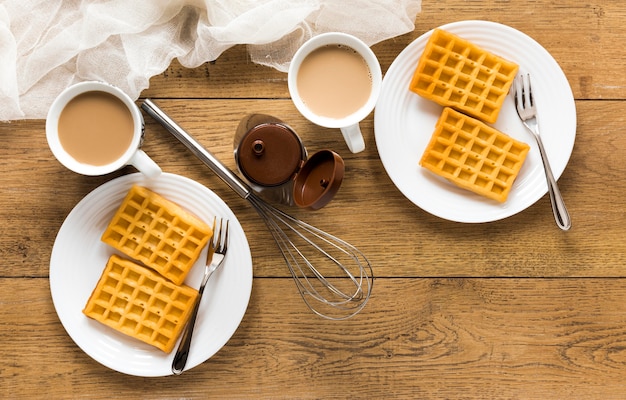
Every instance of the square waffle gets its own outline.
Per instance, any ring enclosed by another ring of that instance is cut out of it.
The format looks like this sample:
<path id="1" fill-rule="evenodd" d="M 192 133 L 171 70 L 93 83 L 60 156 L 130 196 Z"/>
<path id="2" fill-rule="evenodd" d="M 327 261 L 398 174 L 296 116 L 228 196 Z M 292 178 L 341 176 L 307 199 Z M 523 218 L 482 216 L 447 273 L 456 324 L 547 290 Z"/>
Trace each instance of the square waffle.
<path id="1" fill-rule="evenodd" d="M 115 255 L 111 255 L 103 272 L 83 311 L 85 315 L 106 325 L 122 333 L 154 346 L 167 353 L 171 352 L 191 313 L 198 295 L 197 290 L 185 285 L 177 286 L 150 269 Z"/>
<path id="2" fill-rule="evenodd" d="M 449 106 L 488 123 L 492 123 L 496 121 L 505 98 L 511 86 L 518 69 L 518 65 L 493 54 L 468 41 L 441 29 L 435 29 L 429 39 L 412 78 L 409 89 L 418 94 L 443 106 Z"/>
<path id="3" fill-rule="evenodd" d="M 505 201 L 530 149 L 529 145 L 518 141 L 478 120 L 446 107 L 439 119 L 430 141 L 420 160 L 420 165 L 436 174 L 445 178 L 459 186 L 486 197 L 501 202 Z"/>
<path id="4" fill-rule="evenodd" d="M 203 249 L 212 235 L 212 229 L 205 223 L 176 204 L 143 187 L 134 185 L 130 190 L 110 222 L 102 236 L 101 240 L 128 256 L 145 264 L 176 284 L 182 283 Z"/>

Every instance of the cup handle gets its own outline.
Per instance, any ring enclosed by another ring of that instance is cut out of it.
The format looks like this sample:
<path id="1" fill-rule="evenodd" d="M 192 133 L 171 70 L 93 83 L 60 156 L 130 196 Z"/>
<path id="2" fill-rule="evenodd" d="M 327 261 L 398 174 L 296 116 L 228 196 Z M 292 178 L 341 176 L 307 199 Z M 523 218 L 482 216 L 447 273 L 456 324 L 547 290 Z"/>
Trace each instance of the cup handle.
<path id="1" fill-rule="evenodd" d="M 344 138 L 348 147 L 352 153 L 357 153 L 362 151 L 365 149 L 365 145 L 363 137 L 358 123 L 347 127 L 340 128 Z"/>
<path id="2" fill-rule="evenodd" d="M 129 163 L 142 173 L 149 178 L 155 178 L 159 176 L 162 172 L 161 168 L 142 150 L 139 148 L 131 159 Z"/>

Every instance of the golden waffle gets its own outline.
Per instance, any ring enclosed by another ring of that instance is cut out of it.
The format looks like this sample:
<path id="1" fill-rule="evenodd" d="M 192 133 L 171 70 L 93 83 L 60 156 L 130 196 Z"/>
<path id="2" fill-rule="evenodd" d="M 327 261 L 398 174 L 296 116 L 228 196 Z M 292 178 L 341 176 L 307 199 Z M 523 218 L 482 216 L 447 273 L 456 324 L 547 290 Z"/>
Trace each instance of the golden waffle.
<path id="1" fill-rule="evenodd" d="M 410 90 L 443 106 L 450 106 L 486 122 L 492 123 L 496 121 L 500 110 L 518 69 L 518 65 L 495 55 L 481 48 L 470 42 L 441 29 L 435 29 L 426 45 L 410 84 Z"/>
<path id="2" fill-rule="evenodd" d="M 528 145 L 518 141 L 480 121 L 446 107 L 439 119 L 431 139 L 420 161 L 420 165 L 436 174 L 445 178 L 461 187 L 472 191 L 478 194 L 501 202 L 505 201 L 530 149 Z"/>
<path id="3" fill-rule="evenodd" d="M 120 332 L 154 346 L 167 353 L 171 352 L 185 324 L 190 316 L 198 295 L 197 290 L 185 285 L 177 286 L 150 269 L 113 254 L 109 259 L 103 272 L 83 311 L 84 314 Z"/>
<path id="4" fill-rule="evenodd" d="M 212 229 L 203 222 L 176 204 L 145 188 L 135 185 L 130 190 L 102 236 L 101 240 L 130 257 L 141 262 L 157 271 L 166 278 L 177 284 L 182 283 L 208 241 L 212 234 Z"/>

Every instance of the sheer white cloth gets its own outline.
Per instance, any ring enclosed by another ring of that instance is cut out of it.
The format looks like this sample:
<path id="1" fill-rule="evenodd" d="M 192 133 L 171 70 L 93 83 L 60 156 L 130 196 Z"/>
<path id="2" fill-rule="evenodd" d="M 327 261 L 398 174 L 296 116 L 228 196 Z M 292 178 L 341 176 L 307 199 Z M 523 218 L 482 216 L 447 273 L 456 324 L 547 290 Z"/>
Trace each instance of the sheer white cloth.
<path id="1" fill-rule="evenodd" d="M 86 80 L 101 80 L 114 84 L 136 99 L 149 84 L 149 78 L 163 72 L 176 57 L 184 67 L 194 68 L 205 62 L 215 60 L 223 51 L 237 44 L 246 44 L 253 62 L 285 71 L 294 52 L 309 37 L 326 31 L 339 31 L 353 34 L 370 45 L 413 30 L 415 18 L 421 7 L 421 0 L 358 0 L 342 1 L 320 0 L 116 0 L 107 1 L 87 0 L 0 0 L 0 121 L 35 118 L 44 118 L 51 103 L 58 93 L 70 84 Z"/>

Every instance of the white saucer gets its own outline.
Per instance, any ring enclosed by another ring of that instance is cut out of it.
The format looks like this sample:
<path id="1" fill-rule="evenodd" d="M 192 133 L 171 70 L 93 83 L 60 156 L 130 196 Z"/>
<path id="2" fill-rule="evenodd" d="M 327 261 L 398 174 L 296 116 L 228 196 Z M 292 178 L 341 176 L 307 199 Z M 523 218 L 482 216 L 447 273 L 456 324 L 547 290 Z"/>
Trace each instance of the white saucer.
<path id="1" fill-rule="evenodd" d="M 206 287 L 198 317 L 186 369 L 190 369 L 207 360 L 223 347 L 237 329 L 246 311 L 252 288 L 252 262 L 249 246 L 244 232 L 238 220 L 226 204 L 214 193 L 203 185 L 184 177 L 165 173 L 152 181 L 137 173 L 112 180 L 95 189 L 80 201 L 69 214 L 60 229 L 53 247 L 50 265 L 50 285 L 52 297 L 58 316 L 69 335 L 82 350 L 94 359 L 107 367 L 126 374 L 140 376 L 160 376 L 171 375 L 171 365 L 175 350 L 168 354 L 144 343 L 124 335 L 85 316 L 82 311 L 102 272 L 110 255 L 116 253 L 113 249 L 100 241 L 100 237 L 131 186 L 137 184 L 144 186 L 179 204 L 210 225 L 215 215 L 230 220 L 229 252 L 224 265 L 211 279 Z M 205 248 L 184 283 L 198 288 L 203 275 L 206 252 Z"/>
<path id="2" fill-rule="evenodd" d="M 404 49 L 393 62 L 386 74 L 375 112 L 375 136 L 379 154 L 385 169 L 393 182 L 406 197 L 423 210 L 442 218 L 458 222 L 475 223 L 487 222 L 506 218 L 527 208 L 547 193 L 547 185 L 539 151 L 533 136 L 523 126 L 515 110 L 513 98 L 507 96 L 497 122 L 493 126 L 503 132 L 530 145 L 531 149 L 506 202 L 501 204 L 459 188 L 422 168 L 418 164 L 441 113 L 442 107 L 408 90 L 413 73 L 432 30 L 417 39 Z M 463 21 L 445 25 L 441 28 L 473 42 L 491 52 L 520 65 L 520 73 L 531 73 L 543 141 L 556 179 L 563 173 L 573 149 L 576 133 L 576 113 L 573 95 L 566 77 L 554 58 L 539 44 L 527 35 L 507 26 L 487 21 Z"/>

